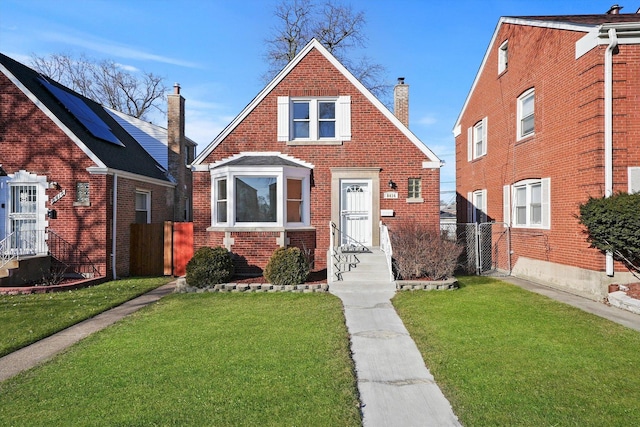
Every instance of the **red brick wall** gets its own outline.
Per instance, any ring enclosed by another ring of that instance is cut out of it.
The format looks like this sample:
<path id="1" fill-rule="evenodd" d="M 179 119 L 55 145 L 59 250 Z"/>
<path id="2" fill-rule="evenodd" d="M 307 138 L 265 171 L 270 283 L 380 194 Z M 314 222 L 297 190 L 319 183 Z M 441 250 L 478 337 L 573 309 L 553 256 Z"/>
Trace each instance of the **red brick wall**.
<path id="1" fill-rule="evenodd" d="M 381 194 L 388 190 L 387 182 L 391 179 L 398 185 L 399 199 L 384 199 L 380 193 L 380 209 L 394 209 L 396 218 L 384 218 L 391 228 L 398 220 L 411 217 L 437 227 L 439 220 L 439 169 L 422 169 L 422 161 L 430 160 L 411 142 L 381 113 L 337 70 L 317 50 L 312 50 L 264 99 L 229 135 L 207 158 L 203 163 L 210 163 L 244 151 L 280 152 L 313 164 L 313 183 L 311 189 L 311 224 L 315 229 L 315 269 L 326 268 L 326 252 L 329 246 L 329 222 L 331 218 L 331 167 L 380 167 Z M 303 92 L 313 95 L 328 92 L 334 94 L 351 96 L 351 117 L 352 139 L 338 146 L 287 146 L 285 142 L 277 142 L 277 96 L 294 96 Z M 195 172 L 194 177 L 194 226 L 197 246 L 205 244 L 204 230 L 211 225 L 211 186 L 208 172 Z M 409 177 L 422 177 L 424 203 L 406 204 Z M 234 246 L 234 252 L 240 249 Z"/>
<path id="2" fill-rule="evenodd" d="M 501 28 L 461 120 L 461 134 L 456 137 L 458 222 L 468 222 L 466 204 L 467 193 L 487 188 L 488 216 L 495 221 L 503 221 L 503 186 L 529 178 L 551 178 L 551 230 L 513 228 L 512 241 L 515 261 L 521 256 L 594 270 L 604 271 L 604 256 L 589 246 L 576 217 L 580 204 L 592 197 L 604 195 L 604 110 L 604 45 L 575 60 L 575 42 L 585 33 L 504 24 Z M 627 166 L 640 165 L 640 153 L 638 149 L 640 97 L 640 46 L 621 46 L 614 58 L 614 191 L 627 191 Z M 517 97 L 531 87 L 535 87 L 535 135 L 516 142 Z M 487 155 L 473 161 L 467 161 L 467 129 L 488 116 Z M 509 62 L 507 72 L 497 75 L 498 47 L 508 39 Z"/>
<path id="3" fill-rule="evenodd" d="M 51 120 L 2 74 L 0 74 L 0 164 L 10 174 L 22 169 L 34 174 L 46 176 L 49 182 L 58 182 L 60 189 L 48 189 L 47 194 L 50 200 L 64 189 L 67 193 L 54 204 L 47 203 L 46 208 L 57 210 L 57 219 L 49 219 L 49 229 L 85 253 L 99 269 L 100 274 L 111 277 L 112 227 L 113 177 L 105 175 L 91 175 L 86 169 L 95 165 L 59 127 Z M 118 183 L 118 202 L 117 275 L 129 275 L 129 225 L 135 217 L 134 198 L 135 188 L 152 190 L 152 222 L 160 222 L 172 219 L 173 189 L 119 178 Z M 90 206 L 79 206 L 74 203 L 76 199 L 76 182 L 89 182 Z"/>

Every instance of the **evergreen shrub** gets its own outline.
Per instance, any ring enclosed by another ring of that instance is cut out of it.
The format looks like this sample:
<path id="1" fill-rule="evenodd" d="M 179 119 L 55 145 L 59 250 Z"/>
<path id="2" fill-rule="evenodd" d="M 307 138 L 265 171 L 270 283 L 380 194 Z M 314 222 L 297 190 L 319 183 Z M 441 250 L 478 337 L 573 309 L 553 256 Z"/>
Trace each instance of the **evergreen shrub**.
<path id="1" fill-rule="evenodd" d="M 274 251 L 263 273 L 268 282 L 275 286 L 290 285 L 295 285 L 304 283 L 309 273 L 309 263 L 303 251 L 296 247 L 285 248 L 281 247 Z"/>
<path id="2" fill-rule="evenodd" d="M 235 272 L 235 268 L 231 254 L 228 250 L 222 247 L 202 247 L 196 251 L 191 260 L 187 263 L 186 270 L 186 281 L 188 285 L 203 288 L 212 285 L 229 282 Z"/>

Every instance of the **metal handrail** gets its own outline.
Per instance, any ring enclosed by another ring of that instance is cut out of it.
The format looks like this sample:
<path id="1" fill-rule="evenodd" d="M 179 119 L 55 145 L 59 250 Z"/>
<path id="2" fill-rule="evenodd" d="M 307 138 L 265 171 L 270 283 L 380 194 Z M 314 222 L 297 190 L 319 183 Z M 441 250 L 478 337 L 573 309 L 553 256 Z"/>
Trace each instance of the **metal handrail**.
<path id="1" fill-rule="evenodd" d="M 49 253 L 52 257 L 66 266 L 74 273 L 79 274 L 86 278 L 101 276 L 99 270 L 88 256 L 74 245 L 67 241 L 52 230 L 49 230 Z"/>
<path id="2" fill-rule="evenodd" d="M 329 270 L 329 277 L 335 277 L 338 281 L 342 279 L 342 273 L 346 271 L 340 267 L 347 264 L 351 267 L 359 262 L 354 253 L 370 252 L 370 249 L 360 242 L 344 233 L 338 228 L 336 224 L 330 221 L 330 253 L 332 261 L 328 266 Z M 348 261 L 350 255 L 355 261 Z M 348 243 L 345 245 L 341 244 L 344 240 Z"/>
<path id="3" fill-rule="evenodd" d="M 388 227 L 380 221 L 380 248 L 385 255 L 389 272 L 389 276 L 391 281 L 395 280 L 393 272 L 392 260 L 393 252 L 392 243 L 389 234 Z"/>
<path id="4" fill-rule="evenodd" d="M 17 254 L 10 251 L 11 244 L 13 233 L 11 233 L 4 238 L 5 239 L 0 240 L 0 268 L 2 268 L 8 264 L 12 261 L 17 258 Z"/>

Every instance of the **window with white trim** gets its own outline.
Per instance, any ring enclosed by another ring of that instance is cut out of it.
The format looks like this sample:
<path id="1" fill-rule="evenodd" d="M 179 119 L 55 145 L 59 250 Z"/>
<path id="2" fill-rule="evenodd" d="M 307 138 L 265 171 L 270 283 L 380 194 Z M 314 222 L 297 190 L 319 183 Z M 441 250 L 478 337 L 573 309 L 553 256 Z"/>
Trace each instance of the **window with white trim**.
<path id="1" fill-rule="evenodd" d="M 467 195 L 467 217 L 469 221 L 477 223 L 487 222 L 487 189 L 482 190 L 477 190 L 473 192 L 469 192 Z"/>
<path id="2" fill-rule="evenodd" d="M 213 194 L 212 227 L 285 227 L 308 226 L 310 222 L 309 208 L 310 192 L 310 169 L 302 167 L 278 166 L 227 166 L 212 170 Z"/>
<path id="3" fill-rule="evenodd" d="M 517 140 L 530 136 L 534 134 L 535 103 L 535 92 L 533 88 L 523 93 L 518 99 L 517 104 Z"/>
<path id="4" fill-rule="evenodd" d="M 488 118 L 487 116 L 468 129 L 468 160 L 470 161 L 487 154 L 487 132 Z"/>
<path id="5" fill-rule="evenodd" d="M 278 97 L 278 141 L 286 141 L 294 144 L 327 143 L 336 143 L 351 139 L 350 106 L 350 96 L 339 96 L 335 97 Z"/>
<path id="6" fill-rule="evenodd" d="M 141 190 L 136 190 L 135 195 L 135 223 L 139 224 L 150 223 L 151 221 L 151 193 L 147 191 Z"/>
<path id="7" fill-rule="evenodd" d="M 500 74 L 507 70 L 508 64 L 508 41 L 504 41 L 500 46 L 498 50 L 498 73 Z"/>
<path id="8" fill-rule="evenodd" d="M 504 209 L 504 221 L 508 223 L 511 221 L 514 227 L 540 228 L 550 228 L 550 178 L 542 179 L 529 179 L 518 182 L 511 186 L 505 186 L 503 195 Z M 514 202 L 510 205 L 511 200 Z"/>

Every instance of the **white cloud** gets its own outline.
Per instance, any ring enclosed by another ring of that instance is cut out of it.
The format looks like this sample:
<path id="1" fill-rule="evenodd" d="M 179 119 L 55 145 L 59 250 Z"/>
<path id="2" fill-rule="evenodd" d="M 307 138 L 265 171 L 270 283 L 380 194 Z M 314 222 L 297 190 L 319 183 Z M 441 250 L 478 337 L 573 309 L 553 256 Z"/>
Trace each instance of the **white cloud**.
<path id="1" fill-rule="evenodd" d="M 193 62 L 157 55 L 120 44 L 114 43 L 108 40 L 97 38 L 89 35 L 73 36 L 57 32 L 49 32 L 42 35 L 48 40 L 81 47 L 112 56 L 147 61 L 151 61 L 175 65 L 190 68 L 199 68 L 199 65 Z"/>
<path id="2" fill-rule="evenodd" d="M 425 115 L 417 120 L 416 123 L 422 125 L 426 126 L 430 126 L 435 124 L 438 122 L 436 118 L 432 115 Z"/>

